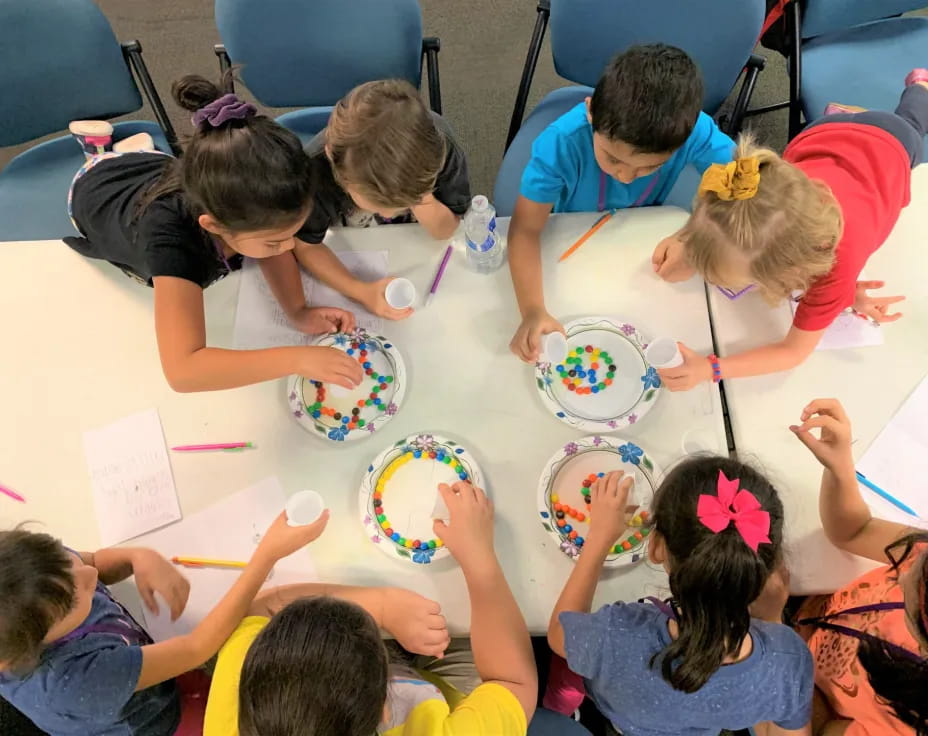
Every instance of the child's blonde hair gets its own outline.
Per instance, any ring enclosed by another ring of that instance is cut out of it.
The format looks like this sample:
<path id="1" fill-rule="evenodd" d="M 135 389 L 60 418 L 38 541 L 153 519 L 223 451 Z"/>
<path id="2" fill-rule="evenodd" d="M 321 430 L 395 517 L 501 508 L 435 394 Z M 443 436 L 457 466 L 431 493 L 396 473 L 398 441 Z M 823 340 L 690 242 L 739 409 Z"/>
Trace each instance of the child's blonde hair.
<path id="1" fill-rule="evenodd" d="M 326 148 L 336 180 L 344 188 L 352 188 L 374 204 L 387 208 L 404 208 L 413 206 L 434 190 L 437 178 L 445 163 L 448 143 L 415 88 L 405 80 L 382 80 L 363 84 L 355 88 L 337 103 L 331 115 L 325 134 Z"/>
<path id="2" fill-rule="evenodd" d="M 829 272 L 834 264 L 835 248 L 843 229 L 841 211 L 829 188 L 822 182 L 811 179 L 800 169 L 785 161 L 773 150 L 757 146 L 750 134 L 739 137 L 734 161 L 728 165 L 715 164 L 706 171 L 689 220 L 682 234 L 689 263 L 709 282 L 727 286 L 744 286 L 732 283 L 730 255 L 733 249 L 748 259 L 752 280 L 770 302 L 789 297 L 794 291 L 804 291 L 817 278 Z"/>

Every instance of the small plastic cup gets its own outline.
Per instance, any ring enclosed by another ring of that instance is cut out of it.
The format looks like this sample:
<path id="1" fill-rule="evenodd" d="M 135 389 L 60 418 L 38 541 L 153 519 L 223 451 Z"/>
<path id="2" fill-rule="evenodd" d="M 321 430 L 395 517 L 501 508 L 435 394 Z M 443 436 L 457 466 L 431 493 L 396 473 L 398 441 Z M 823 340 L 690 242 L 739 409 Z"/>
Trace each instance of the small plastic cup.
<path id="1" fill-rule="evenodd" d="M 416 296 L 416 291 L 415 287 L 411 281 L 405 278 L 395 278 L 387 284 L 385 291 L 385 297 L 388 304 L 395 309 L 404 309 L 410 307 L 415 302 Z"/>
<path id="2" fill-rule="evenodd" d="M 288 526 L 294 527 L 311 524 L 319 518 L 325 507 L 324 500 L 320 494 L 312 490 L 304 490 L 295 494 L 288 499 L 285 508 Z"/>
<path id="3" fill-rule="evenodd" d="M 541 343 L 541 359 L 553 364 L 561 364 L 567 358 L 568 352 L 568 345 L 566 337 L 558 331 L 545 334 L 542 338 Z"/>
<path id="4" fill-rule="evenodd" d="M 649 364 L 655 368 L 672 368 L 680 365 L 685 362 L 675 339 L 663 337 L 655 340 L 649 345 L 645 351 L 645 358 Z"/>

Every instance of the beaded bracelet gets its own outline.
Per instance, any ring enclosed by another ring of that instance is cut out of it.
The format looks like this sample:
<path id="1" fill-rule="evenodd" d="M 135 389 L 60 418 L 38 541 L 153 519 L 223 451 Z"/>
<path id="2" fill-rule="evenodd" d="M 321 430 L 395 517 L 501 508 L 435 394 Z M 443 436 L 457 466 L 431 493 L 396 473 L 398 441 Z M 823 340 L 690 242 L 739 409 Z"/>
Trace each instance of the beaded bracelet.
<path id="1" fill-rule="evenodd" d="M 713 383 L 719 383 L 721 380 L 721 369 L 719 359 L 717 355 L 713 354 L 707 357 L 710 362 L 712 367 L 713 377 Z"/>

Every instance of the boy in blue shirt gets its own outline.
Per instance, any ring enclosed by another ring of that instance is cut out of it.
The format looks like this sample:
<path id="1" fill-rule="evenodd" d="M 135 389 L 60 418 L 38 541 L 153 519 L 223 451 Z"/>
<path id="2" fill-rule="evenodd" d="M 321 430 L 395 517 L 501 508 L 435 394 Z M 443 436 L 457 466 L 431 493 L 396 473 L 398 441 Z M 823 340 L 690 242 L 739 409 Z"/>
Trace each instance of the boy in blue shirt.
<path id="1" fill-rule="evenodd" d="M 734 144 L 702 110 L 703 84 L 699 69 L 684 51 L 664 44 L 633 46 L 616 57 L 605 70 L 592 95 L 556 120 L 534 140 L 531 158 L 524 171 L 508 234 L 510 269 L 522 320 L 509 348 L 525 362 L 537 361 L 542 335 L 564 329 L 545 309 L 539 239 L 551 212 L 601 211 L 663 203 L 686 164 L 692 164 L 700 174 L 712 164 L 730 162 Z M 661 243 L 655 253 L 655 268 L 660 274 L 664 259 L 683 245 L 673 235 Z"/>

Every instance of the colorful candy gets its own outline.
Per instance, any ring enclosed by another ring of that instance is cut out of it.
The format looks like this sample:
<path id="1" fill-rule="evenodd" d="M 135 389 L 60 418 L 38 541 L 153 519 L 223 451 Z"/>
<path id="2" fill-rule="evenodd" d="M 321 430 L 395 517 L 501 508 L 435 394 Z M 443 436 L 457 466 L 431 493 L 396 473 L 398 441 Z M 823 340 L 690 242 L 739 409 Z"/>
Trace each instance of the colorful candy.
<path id="1" fill-rule="evenodd" d="M 590 345 L 583 347 L 577 347 L 572 351 L 562 364 L 555 365 L 555 370 L 564 385 L 568 390 L 580 395 L 594 394 L 605 390 L 612 385 L 615 376 L 616 366 L 608 352 Z M 584 368 L 584 361 L 587 357 L 590 361 L 588 366 Z M 606 369 L 603 377 L 603 368 Z"/>

